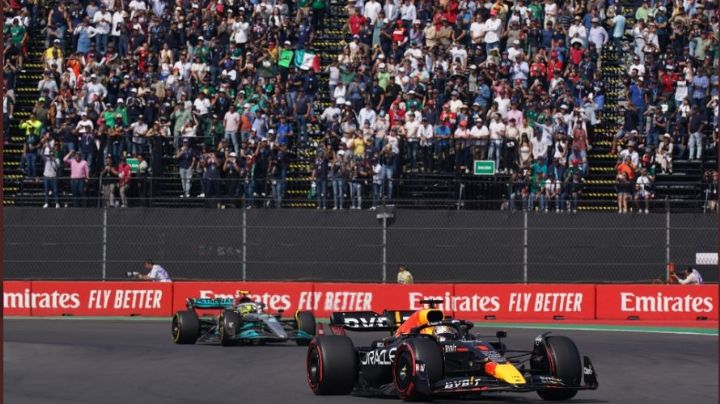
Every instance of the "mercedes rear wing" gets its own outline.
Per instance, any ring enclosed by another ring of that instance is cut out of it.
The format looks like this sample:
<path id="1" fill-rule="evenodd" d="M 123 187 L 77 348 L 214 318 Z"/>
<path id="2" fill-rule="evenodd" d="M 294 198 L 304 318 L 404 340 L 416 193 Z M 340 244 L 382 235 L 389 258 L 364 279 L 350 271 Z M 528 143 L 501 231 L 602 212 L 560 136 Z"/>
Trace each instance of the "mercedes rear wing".
<path id="1" fill-rule="evenodd" d="M 187 298 L 187 306 L 189 310 L 196 309 L 216 309 L 220 310 L 225 309 L 232 309 L 234 305 L 234 298 Z"/>
<path id="2" fill-rule="evenodd" d="M 361 332 L 370 331 L 388 331 L 392 333 L 415 311 L 401 310 L 386 310 L 381 314 L 371 311 L 341 312 L 332 312 L 330 319 L 330 328 L 334 334 L 342 335 L 347 331 L 357 331 Z"/>

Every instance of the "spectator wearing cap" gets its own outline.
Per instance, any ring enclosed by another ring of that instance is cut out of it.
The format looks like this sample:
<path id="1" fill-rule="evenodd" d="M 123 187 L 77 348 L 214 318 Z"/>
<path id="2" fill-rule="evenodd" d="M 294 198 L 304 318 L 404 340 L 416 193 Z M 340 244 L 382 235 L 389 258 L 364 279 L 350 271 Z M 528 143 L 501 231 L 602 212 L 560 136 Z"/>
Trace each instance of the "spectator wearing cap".
<path id="1" fill-rule="evenodd" d="M 653 196 L 652 189 L 653 182 L 653 178 L 648 175 L 648 171 L 645 167 L 640 170 L 640 175 L 637 177 L 634 198 L 636 207 L 638 210 L 638 212 L 643 212 L 640 204 L 640 200 L 644 200 L 644 209 L 644 213 L 649 213 L 649 204 L 650 200 Z"/>
<path id="2" fill-rule="evenodd" d="M 588 34 L 589 42 L 594 43 L 596 48 L 598 52 L 601 52 L 602 48 L 609 40 L 609 36 L 607 32 L 604 27 L 599 24 L 599 18 L 595 17 L 592 20 L 592 26 Z"/>
<path id="3" fill-rule="evenodd" d="M 627 108 L 633 111 L 637 117 L 637 129 L 642 133 L 644 126 L 644 114 L 648 103 L 649 95 L 644 85 L 643 79 L 639 78 L 630 85 L 626 93 L 627 95 Z"/>
<path id="4" fill-rule="evenodd" d="M 659 163 L 661 167 L 663 175 L 664 173 L 672 174 L 673 168 L 672 164 L 673 156 L 673 150 L 674 148 L 672 136 L 668 133 L 665 133 L 662 137 L 660 142 L 656 150 L 655 161 Z"/>
<path id="5" fill-rule="evenodd" d="M 59 73 L 57 74 L 62 74 L 63 70 L 64 60 L 64 53 L 61 47 L 61 42 L 59 39 L 55 38 L 52 43 L 43 53 L 43 57 L 45 64 L 45 69 L 54 69 Z"/>
<path id="6" fill-rule="evenodd" d="M 41 93 L 46 93 L 48 98 L 53 99 L 57 94 L 59 90 L 57 86 L 57 82 L 55 80 L 52 76 L 52 72 L 49 70 L 45 70 L 42 79 L 38 83 L 37 89 Z"/>

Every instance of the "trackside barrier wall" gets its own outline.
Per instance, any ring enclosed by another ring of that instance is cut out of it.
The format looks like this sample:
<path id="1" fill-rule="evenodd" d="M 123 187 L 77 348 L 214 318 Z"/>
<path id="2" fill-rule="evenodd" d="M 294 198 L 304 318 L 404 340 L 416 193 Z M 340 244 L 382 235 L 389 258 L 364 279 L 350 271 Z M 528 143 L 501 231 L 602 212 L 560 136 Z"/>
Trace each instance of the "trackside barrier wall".
<path id="1" fill-rule="evenodd" d="M 145 316 L 166 317 L 185 308 L 186 299 L 192 297 L 231 297 L 239 290 L 251 291 L 253 299 L 265 303 L 270 312 L 282 310 L 289 316 L 297 310 L 312 310 L 318 318 L 327 318 L 332 311 L 381 311 L 385 309 L 413 310 L 421 307 L 419 301 L 427 297 L 443 300 L 441 307 L 448 315 L 471 320 L 523 321 L 574 320 L 661 320 L 665 321 L 718 320 L 718 285 L 687 286 L 665 285 L 521 284 L 417 284 L 413 285 L 350 283 L 272 282 L 184 282 L 164 283 L 142 282 L 94 282 L 6 281 L 3 285 L 3 315 L 8 316 Z"/>

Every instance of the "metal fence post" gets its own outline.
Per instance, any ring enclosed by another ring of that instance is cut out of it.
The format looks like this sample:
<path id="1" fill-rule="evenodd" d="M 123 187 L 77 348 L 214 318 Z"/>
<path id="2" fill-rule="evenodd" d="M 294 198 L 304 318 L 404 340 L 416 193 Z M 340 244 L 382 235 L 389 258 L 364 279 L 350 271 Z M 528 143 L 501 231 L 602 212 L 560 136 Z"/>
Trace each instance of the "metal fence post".
<path id="1" fill-rule="evenodd" d="M 528 211 L 523 212 L 524 217 L 524 221 L 523 250 L 523 283 L 528 284 Z"/>
<path id="2" fill-rule="evenodd" d="M 383 229 L 382 234 L 382 243 L 383 247 L 382 252 L 382 283 L 387 283 L 387 216 L 385 213 L 382 217 L 382 225 Z"/>
<path id="3" fill-rule="evenodd" d="M 668 198 L 666 196 L 665 200 L 666 216 L 666 267 L 667 269 L 671 259 L 670 243 L 671 241 L 671 233 L 670 229 L 671 223 L 670 207 Z M 670 280 L 670 273 L 666 269 L 666 281 L 669 282 Z"/>
<path id="4" fill-rule="evenodd" d="M 246 218 L 247 210 L 243 208 L 242 217 L 242 280 L 246 282 L 247 272 L 247 249 L 246 251 L 247 245 L 247 216 Z"/>
<path id="5" fill-rule="evenodd" d="M 106 274 L 107 252 L 107 206 L 103 210 L 103 227 L 102 258 L 102 281 L 106 280 Z"/>

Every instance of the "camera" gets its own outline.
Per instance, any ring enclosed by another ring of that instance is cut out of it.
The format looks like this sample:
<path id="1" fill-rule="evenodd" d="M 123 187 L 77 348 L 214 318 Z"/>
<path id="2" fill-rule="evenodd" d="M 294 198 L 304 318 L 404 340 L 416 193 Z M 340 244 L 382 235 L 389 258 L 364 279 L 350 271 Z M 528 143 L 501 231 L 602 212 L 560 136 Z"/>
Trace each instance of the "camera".
<path id="1" fill-rule="evenodd" d="M 125 275 L 128 278 L 136 278 L 141 274 L 138 272 L 126 272 Z"/>

